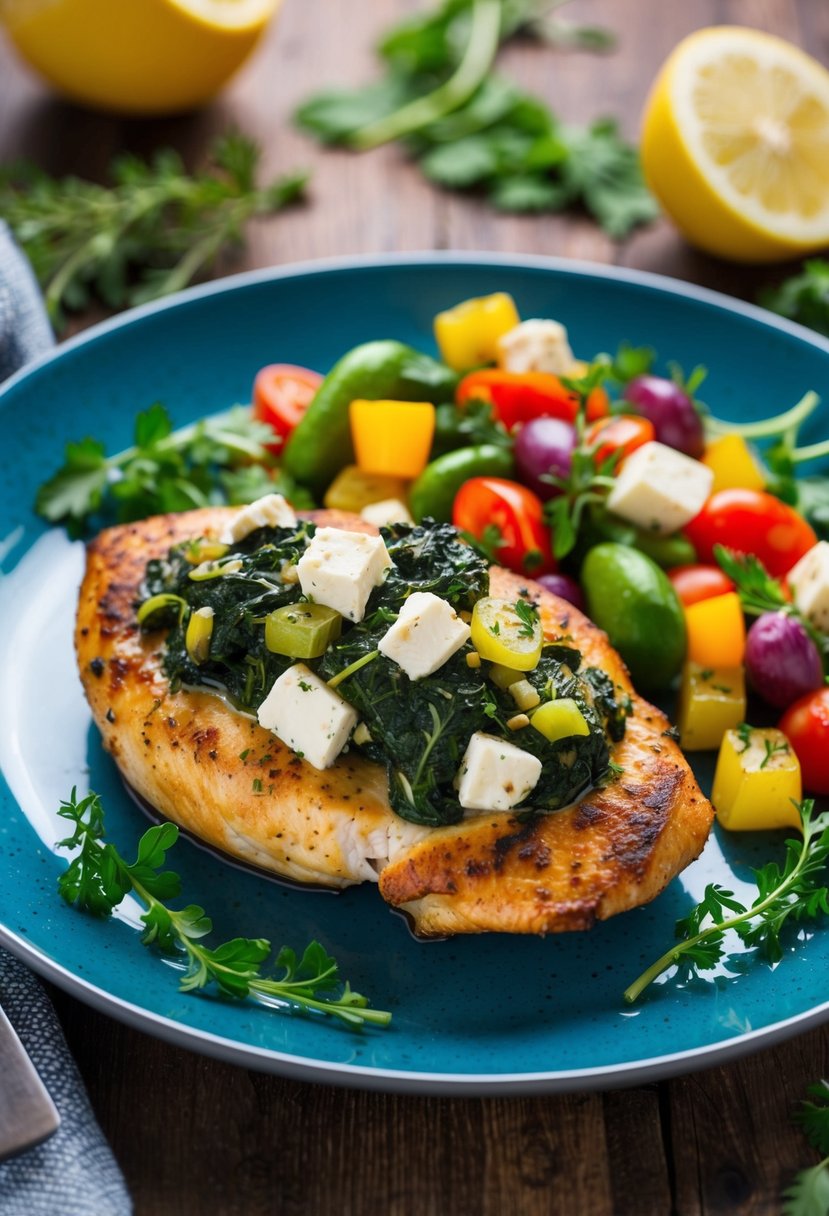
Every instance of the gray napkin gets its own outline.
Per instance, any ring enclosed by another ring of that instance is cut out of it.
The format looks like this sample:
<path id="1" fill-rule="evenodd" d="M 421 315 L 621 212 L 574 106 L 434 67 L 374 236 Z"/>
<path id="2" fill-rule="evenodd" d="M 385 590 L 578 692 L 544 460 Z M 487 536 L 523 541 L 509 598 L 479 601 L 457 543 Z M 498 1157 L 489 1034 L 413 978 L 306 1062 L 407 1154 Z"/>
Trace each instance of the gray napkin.
<path id="1" fill-rule="evenodd" d="M 58 1020 L 40 983 L 23 965 L 0 948 L 0 1002 L 61 1114 L 61 1127 L 48 1141 L 0 1165 L 0 1216 L 126 1216 L 133 1209 L 120 1172 L 94 1116 L 80 1076 L 66 1044 Z M 0 381 L 51 346 L 53 339 L 36 284 L 29 267 L 4 226 L 0 222 Z"/>

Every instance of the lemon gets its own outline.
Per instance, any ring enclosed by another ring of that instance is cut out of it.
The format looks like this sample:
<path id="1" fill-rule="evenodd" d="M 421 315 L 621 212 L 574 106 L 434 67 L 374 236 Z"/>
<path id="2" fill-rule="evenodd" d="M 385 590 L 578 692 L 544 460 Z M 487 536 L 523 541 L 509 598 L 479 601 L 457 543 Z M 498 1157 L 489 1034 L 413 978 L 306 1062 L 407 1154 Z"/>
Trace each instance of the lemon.
<path id="1" fill-rule="evenodd" d="M 829 245 L 829 73 L 816 60 L 782 39 L 748 28 L 723 26 L 700 30 L 679 43 L 661 69 L 645 106 L 641 152 L 645 177 L 664 208 L 690 242 L 714 254 L 737 261 L 764 262 L 790 257 Z"/>
<path id="2" fill-rule="evenodd" d="M 186 110 L 209 100 L 249 55 L 281 0 L 0 0 L 0 16 L 21 55 L 57 89 L 78 102 L 117 112 L 148 115 Z"/>

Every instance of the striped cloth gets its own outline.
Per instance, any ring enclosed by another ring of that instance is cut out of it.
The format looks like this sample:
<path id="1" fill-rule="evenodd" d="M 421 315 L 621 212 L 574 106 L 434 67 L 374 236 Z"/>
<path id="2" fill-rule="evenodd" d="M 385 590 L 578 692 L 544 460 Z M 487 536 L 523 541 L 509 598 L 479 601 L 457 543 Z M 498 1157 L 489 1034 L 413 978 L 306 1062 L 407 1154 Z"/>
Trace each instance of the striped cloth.
<path id="1" fill-rule="evenodd" d="M 61 1127 L 48 1141 L 0 1165 L 0 1216 L 127 1216 L 133 1209 L 119 1169 L 97 1124 L 82 1082 L 53 1009 L 41 985 L 27 968 L 0 948 L 0 1002 L 61 1114 Z M 54 341 L 30 267 L 0 222 L 0 382 L 26 362 L 48 350 Z"/>

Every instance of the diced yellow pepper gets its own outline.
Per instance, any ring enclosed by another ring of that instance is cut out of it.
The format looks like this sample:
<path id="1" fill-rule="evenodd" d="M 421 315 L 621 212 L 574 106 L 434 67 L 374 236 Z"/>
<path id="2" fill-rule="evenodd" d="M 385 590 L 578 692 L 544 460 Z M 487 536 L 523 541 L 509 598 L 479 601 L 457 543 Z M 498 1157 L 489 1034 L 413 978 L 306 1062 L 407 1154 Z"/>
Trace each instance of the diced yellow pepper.
<path id="1" fill-rule="evenodd" d="M 734 591 L 713 597 L 685 607 L 684 611 L 687 634 L 687 659 L 706 668 L 735 668 L 742 663 L 745 650 L 746 634 L 744 616 L 739 597 Z"/>
<path id="2" fill-rule="evenodd" d="M 462 371 L 496 361 L 496 341 L 520 323 L 520 318 L 513 299 L 509 294 L 501 292 L 464 301 L 451 309 L 440 313 L 434 319 L 435 336 L 443 361 L 453 370 Z"/>
<path id="3" fill-rule="evenodd" d="M 714 440 L 707 445 L 701 462 L 715 473 L 711 493 L 726 489 L 737 488 L 764 490 L 766 483 L 766 479 L 757 460 L 743 437 L 738 434 L 727 434 Z"/>
<path id="4" fill-rule="evenodd" d="M 353 513 L 359 513 L 366 505 L 392 498 L 406 501 L 406 481 L 400 477 L 382 476 L 366 472 L 355 465 L 349 465 L 342 469 L 326 492 L 323 500 L 325 508 Z"/>
<path id="5" fill-rule="evenodd" d="M 542 704 L 530 717 L 531 725 L 552 742 L 556 742 L 564 738 L 576 736 L 585 736 L 590 734 L 590 728 L 576 701 L 571 698 L 562 698 Z"/>
<path id="6" fill-rule="evenodd" d="M 409 479 L 419 476 L 428 462 L 435 426 L 435 408 L 432 403 L 385 400 L 367 400 L 357 399 L 350 403 L 350 421 L 352 438 L 358 467 L 366 472 Z"/>
<path id="7" fill-rule="evenodd" d="M 746 706 L 745 675 L 742 667 L 714 669 L 701 667 L 698 663 L 686 662 L 682 675 L 678 714 L 681 747 L 685 750 L 712 750 L 719 747 L 726 731 L 742 722 L 745 718 Z"/>
<path id="8" fill-rule="evenodd" d="M 797 756 L 783 733 L 773 728 L 756 729 L 744 726 L 739 730 L 728 730 L 723 740 L 716 768 L 712 797 L 720 824 L 729 830 L 761 830 L 800 826 L 800 816 L 793 802 L 799 802 L 802 795 L 801 771 Z"/>

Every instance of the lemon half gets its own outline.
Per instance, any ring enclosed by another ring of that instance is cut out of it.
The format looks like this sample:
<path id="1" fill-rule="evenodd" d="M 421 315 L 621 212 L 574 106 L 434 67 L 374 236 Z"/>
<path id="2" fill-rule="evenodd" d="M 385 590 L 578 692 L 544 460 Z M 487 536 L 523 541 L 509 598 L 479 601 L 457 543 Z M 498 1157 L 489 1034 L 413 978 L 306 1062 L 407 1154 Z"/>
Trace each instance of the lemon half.
<path id="1" fill-rule="evenodd" d="M 21 55 L 58 90 L 83 104 L 123 113 L 151 115 L 185 110 L 207 102 L 246 59 L 279 6 L 281 0 L 0 0 L 0 17 Z"/>
<path id="2" fill-rule="evenodd" d="M 641 152 L 645 179 L 689 242 L 727 259 L 750 262 L 774 261 L 829 245 L 829 72 L 809 55 L 782 39 L 748 28 L 722 26 L 699 31 L 678 44 L 655 81 L 645 109 Z"/>

